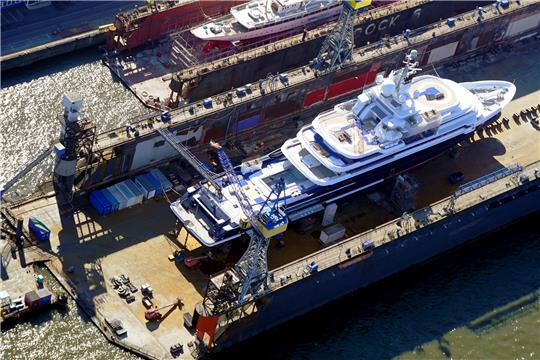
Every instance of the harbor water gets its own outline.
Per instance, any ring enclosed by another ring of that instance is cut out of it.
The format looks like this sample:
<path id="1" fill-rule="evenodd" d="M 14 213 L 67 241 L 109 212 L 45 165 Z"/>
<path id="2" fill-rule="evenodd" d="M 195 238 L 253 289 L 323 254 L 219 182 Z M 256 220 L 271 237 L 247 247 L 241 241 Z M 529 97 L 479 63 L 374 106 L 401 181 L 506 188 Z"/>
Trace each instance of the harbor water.
<path id="1" fill-rule="evenodd" d="M 363 290 L 277 328 L 221 354 L 218 358 L 327 359 L 540 359 L 540 269 L 540 235 L 535 218 L 530 218 L 435 260 Z M 92 49 L 3 75 L 0 93 L 0 169 L 0 184 L 12 177 L 29 161 L 58 138 L 63 94 L 73 92 L 82 96 L 85 102 L 84 113 L 96 122 L 98 131 L 124 125 L 132 117 L 149 112 L 111 74 L 100 62 L 98 54 Z M 110 344 L 72 302 L 70 309 L 64 312 L 53 310 L 32 320 L 2 331 L 1 352 L 4 359 L 131 359 L 137 357 Z M 33 170 L 15 190 L 22 195 L 50 177 L 53 158 L 49 157 L 45 162 Z M 531 88 L 538 87 L 539 74 L 528 79 Z M 536 51 L 526 62 L 537 63 L 540 51 Z M 493 73 L 499 71 L 498 64 L 487 64 Z M 51 276 L 47 275 L 49 286 L 58 289 Z M 460 72 L 448 70 L 450 78 Z"/>

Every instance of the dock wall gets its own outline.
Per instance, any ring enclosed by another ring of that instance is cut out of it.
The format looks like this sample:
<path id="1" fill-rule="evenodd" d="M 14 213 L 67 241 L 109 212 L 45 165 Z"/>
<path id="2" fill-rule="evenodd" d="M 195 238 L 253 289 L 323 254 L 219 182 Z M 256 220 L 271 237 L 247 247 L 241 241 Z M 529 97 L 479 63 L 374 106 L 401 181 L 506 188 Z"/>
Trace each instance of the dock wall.
<path id="1" fill-rule="evenodd" d="M 55 41 L 46 44 L 9 54 L 0 57 L 1 71 L 6 71 L 15 68 L 26 66 L 38 61 L 53 57 L 100 44 L 105 43 L 109 32 L 109 26 L 102 26 L 100 28 Z"/>

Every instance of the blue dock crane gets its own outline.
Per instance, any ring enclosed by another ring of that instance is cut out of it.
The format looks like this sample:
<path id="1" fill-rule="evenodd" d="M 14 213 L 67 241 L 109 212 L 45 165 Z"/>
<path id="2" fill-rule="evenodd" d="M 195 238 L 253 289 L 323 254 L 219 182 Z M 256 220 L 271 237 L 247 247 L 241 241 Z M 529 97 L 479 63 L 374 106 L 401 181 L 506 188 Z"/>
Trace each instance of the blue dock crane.
<path id="1" fill-rule="evenodd" d="M 235 171 L 230 159 L 222 147 L 218 143 L 210 142 L 211 147 L 216 151 L 221 165 L 229 183 L 232 187 L 232 192 L 239 204 L 242 212 L 246 219 L 239 224 L 246 229 L 246 233 L 250 236 L 250 242 L 246 251 L 235 265 L 233 270 L 240 283 L 234 292 L 236 305 L 240 306 L 262 295 L 268 289 L 267 282 L 268 269 L 267 252 L 270 240 L 286 230 L 288 223 L 288 219 L 284 211 L 285 197 L 279 198 L 285 189 L 285 183 L 282 178 L 275 184 L 270 193 L 262 204 L 258 212 L 254 210 Z M 214 187 L 218 196 L 222 197 L 223 184 L 217 180 L 218 175 L 209 170 L 182 144 L 176 141 L 175 136 L 165 127 L 156 130 L 184 159 L 188 161 L 209 184 Z M 271 199 L 275 193 L 275 200 Z"/>
<path id="2" fill-rule="evenodd" d="M 250 236 L 250 243 L 239 261 L 235 265 L 234 269 L 241 282 L 236 305 L 240 306 L 264 294 L 267 289 L 267 277 L 268 273 L 267 252 L 269 244 L 271 238 L 284 232 L 288 224 L 288 218 L 279 203 L 280 195 L 285 189 L 285 183 L 282 178 L 275 185 L 258 212 L 254 211 L 230 160 L 223 148 L 218 143 L 210 142 L 211 146 L 215 149 L 220 163 L 229 182 L 233 188 L 234 195 L 238 201 L 246 220 L 243 225 L 250 228 L 247 232 Z M 272 202 L 271 197 L 276 193 L 276 199 Z M 285 203 L 285 197 L 282 202 Z"/>

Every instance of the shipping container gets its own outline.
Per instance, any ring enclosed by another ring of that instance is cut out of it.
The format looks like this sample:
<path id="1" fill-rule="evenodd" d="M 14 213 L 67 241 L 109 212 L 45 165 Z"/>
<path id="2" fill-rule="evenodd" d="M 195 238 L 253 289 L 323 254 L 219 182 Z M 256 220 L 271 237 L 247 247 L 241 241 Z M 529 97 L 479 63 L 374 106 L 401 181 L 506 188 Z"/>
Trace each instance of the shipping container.
<path id="1" fill-rule="evenodd" d="M 106 188 L 101 190 L 102 194 L 107 200 L 111 206 L 111 213 L 119 210 L 120 203 L 114 196 L 110 191 L 108 188 Z"/>
<path id="2" fill-rule="evenodd" d="M 137 204 L 138 204 L 142 203 L 144 196 L 144 194 L 141 188 L 130 179 L 123 181 L 123 183 L 136 195 L 137 199 Z"/>
<path id="3" fill-rule="evenodd" d="M 30 291 L 25 294 L 24 299 L 25 305 L 29 307 L 38 306 L 40 305 L 40 300 L 39 296 L 36 291 Z"/>
<path id="4" fill-rule="evenodd" d="M 159 181 L 162 192 L 166 192 L 172 188 L 172 184 L 164 174 L 158 169 L 152 169 L 151 171 L 150 169 L 150 174 Z"/>
<path id="5" fill-rule="evenodd" d="M 50 235 L 50 231 L 48 227 L 36 218 L 34 217 L 30 217 L 28 226 L 31 233 L 36 236 L 39 241 L 45 241 L 49 240 Z"/>
<path id="6" fill-rule="evenodd" d="M 112 206 L 108 201 L 107 199 L 100 190 L 95 190 L 90 194 L 89 201 L 90 203 L 98 213 L 100 215 L 106 215 L 112 212 Z"/>
<path id="7" fill-rule="evenodd" d="M 144 174 L 143 174 L 148 181 L 155 187 L 156 191 L 155 195 L 162 195 L 163 193 L 163 189 L 162 189 L 160 181 L 154 176 L 150 173 L 146 173 Z"/>
<path id="8" fill-rule="evenodd" d="M 52 299 L 52 295 L 48 288 L 41 288 L 43 289 L 38 289 L 36 292 L 39 297 L 39 301 L 40 305 L 50 304 Z"/>
<path id="9" fill-rule="evenodd" d="M 108 190 L 115 198 L 119 203 L 119 205 L 118 209 L 121 210 L 127 207 L 128 205 L 127 198 L 119 191 L 118 190 L 115 185 L 113 185 L 107 188 Z"/>
<path id="10" fill-rule="evenodd" d="M 135 183 L 139 185 L 139 186 L 143 192 L 145 198 L 148 199 L 152 198 L 155 196 L 157 188 L 143 175 L 139 175 L 134 178 Z"/>
<path id="11" fill-rule="evenodd" d="M 127 207 L 130 207 L 137 204 L 137 197 L 129 188 L 125 183 L 121 182 L 114 185 L 117 190 L 123 195 L 124 195 L 127 200 Z"/>

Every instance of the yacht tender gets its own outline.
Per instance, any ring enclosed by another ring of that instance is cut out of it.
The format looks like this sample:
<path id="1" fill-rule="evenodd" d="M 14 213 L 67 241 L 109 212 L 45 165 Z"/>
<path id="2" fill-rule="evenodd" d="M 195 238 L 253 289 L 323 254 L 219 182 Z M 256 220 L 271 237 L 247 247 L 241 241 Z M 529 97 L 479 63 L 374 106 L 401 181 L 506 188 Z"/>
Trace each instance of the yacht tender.
<path id="1" fill-rule="evenodd" d="M 386 79 L 379 75 L 374 85 L 355 98 L 337 105 L 331 110 L 319 114 L 312 123 L 301 128 L 295 138 L 287 140 L 280 149 L 260 158 L 244 163 L 237 168 L 238 177 L 255 211 L 259 209 L 272 191 L 272 186 L 282 178 L 285 183 L 285 193 L 280 197 L 291 222 L 325 208 L 324 206 L 381 182 L 387 177 L 428 160 L 471 134 L 475 129 L 499 114 L 504 106 L 512 100 L 516 90 L 514 84 L 503 81 L 484 81 L 460 83 L 430 75 L 413 76 L 418 70 L 414 61 L 417 53 L 413 50 L 406 58 L 403 69 L 391 73 Z M 221 195 L 206 182 L 190 187 L 181 199 L 171 205 L 171 209 L 190 233 L 206 246 L 213 246 L 241 236 L 244 216 L 230 185 L 226 181 L 226 177 L 222 176 L 216 180 L 222 187 Z M 274 193 L 270 200 L 277 199 Z"/>

